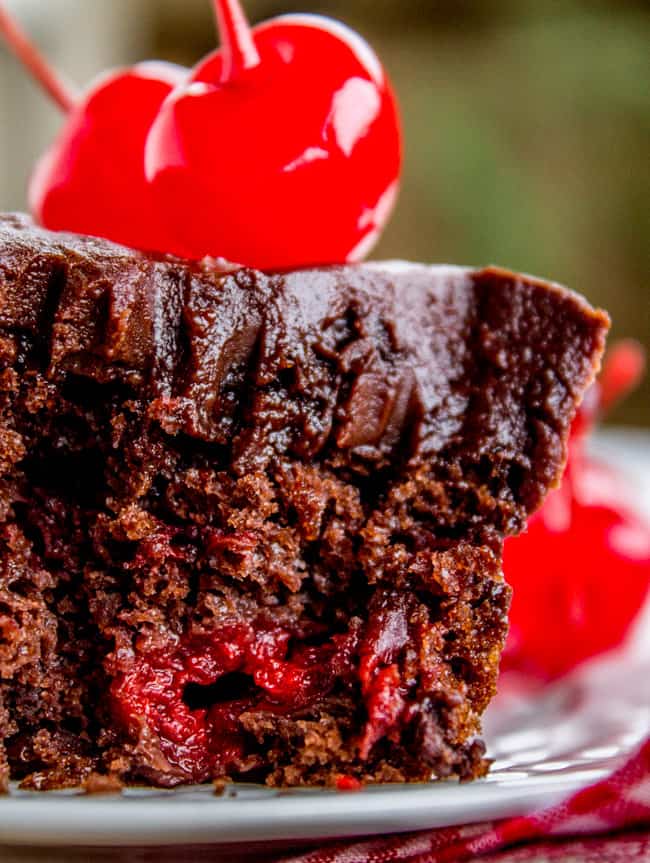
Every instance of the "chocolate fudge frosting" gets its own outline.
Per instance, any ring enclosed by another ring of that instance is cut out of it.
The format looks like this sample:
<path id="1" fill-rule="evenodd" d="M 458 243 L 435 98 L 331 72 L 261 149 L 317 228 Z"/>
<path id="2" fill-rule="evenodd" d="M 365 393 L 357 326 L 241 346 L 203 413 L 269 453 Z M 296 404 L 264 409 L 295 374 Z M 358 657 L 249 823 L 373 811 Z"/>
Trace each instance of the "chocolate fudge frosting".
<path id="1" fill-rule="evenodd" d="M 309 461 L 327 456 L 357 474 L 378 471 L 397 461 L 410 464 L 438 463 L 446 478 L 490 475 L 496 492 L 495 525 L 502 533 L 520 529 L 523 517 L 538 506 L 544 490 L 558 482 L 564 462 L 564 435 L 583 391 L 596 374 L 608 327 L 607 316 L 561 286 L 495 268 L 477 270 L 393 262 L 268 275 L 242 268 L 228 273 L 174 260 L 155 260 L 104 241 L 36 230 L 25 216 L 11 215 L 0 218 L 0 327 L 19 328 L 36 338 L 47 352 L 51 377 L 72 373 L 102 381 L 121 380 L 150 399 L 150 413 L 165 429 L 231 448 L 233 466 L 240 472 L 263 467 L 278 453 L 287 452 Z"/>

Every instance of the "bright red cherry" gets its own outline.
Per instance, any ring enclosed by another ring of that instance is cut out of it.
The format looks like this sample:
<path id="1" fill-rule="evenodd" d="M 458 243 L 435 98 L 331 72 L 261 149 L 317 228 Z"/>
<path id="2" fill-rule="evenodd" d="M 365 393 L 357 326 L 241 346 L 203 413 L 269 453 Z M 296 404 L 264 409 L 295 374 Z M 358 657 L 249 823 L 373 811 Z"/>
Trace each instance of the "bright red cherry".
<path id="1" fill-rule="evenodd" d="M 56 141 L 39 162 L 30 182 L 29 197 L 32 212 L 39 223 L 52 230 L 63 230 L 103 237 L 139 249 L 167 251 L 164 223 L 160 220 L 144 172 L 144 144 L 151 125 L 164 100 L 188 71 L 169 63 L 141 63 L 130 69 L 112 71 L 93 83 L 73 109 Z"/>
<path id="2" fill-rule="evenodd" d="M 624 342 L 613 348 L 598 384 L 592 389 L 574 424 L 567 470 L 561 488 L 551 494 L 542 509 L 529 521 L 528 533 L 505 542 L 504 571 L 515 592 L 510 617 L 510 634 L 501 666 L 506 670 L 514 668 L 547 680 L 563 675 L 581 662 L 622 644 L 650 590 L 650 525 L 635 512 L 634 501 L 624 479 L 617 472 L 587 456 L 584 450 L 585 440 L 598 415 L 636 385 L 643 371 L 643 355 L 636 343 Z"/>
<path id="3" fill-rule="evenodd" d="M 198 65 L 187 82 L 176 89 L 166 101 L 152 127 L 146 146 L 146 172 L 168 224 L 173 253 L 196 259 L 209 255 L 268 270 L 359 260 L 370 250 L 387 220 L 396 198 L 401 164 L 400 125 L 391 86 L 375 54 L 359 36 L 341 24 L 319 16 L 293 15 L 272 19 L 251 31 L 237 0 L 215 0 L 223 47 Z"/>
<path id="4" fill-rule="evenodd" d="M 67 115 L 65 124 L 56 141 L 39 162 L 31 180 L 29 194 L 31 209 L 37 221 L 49 229 L 70 231 L 104 237 L 136 248 L 166 251 L 164 225 L 159 220 L 144 173 L 144 143 L 152 122 L 166 97 L 188 74 L 186 69 L 167 63 L 143 63 L 129 69 L 113 71 L 97 79 L 80 98 L 60 80 L 6 11 L 0 5 L 0 31 L 19 58 Z"/>

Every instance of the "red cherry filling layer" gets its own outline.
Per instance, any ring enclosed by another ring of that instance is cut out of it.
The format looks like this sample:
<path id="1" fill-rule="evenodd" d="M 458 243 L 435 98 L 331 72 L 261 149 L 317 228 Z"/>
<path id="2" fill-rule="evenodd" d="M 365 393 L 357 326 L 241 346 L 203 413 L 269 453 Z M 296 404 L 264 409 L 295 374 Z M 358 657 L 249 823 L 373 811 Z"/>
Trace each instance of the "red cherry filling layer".
<path id="1" fill-rule="evenodd" d="M 241 772 L 256 766 L 254 758 L 246 759 L 245 735 L 239 724 L 240 714 L 251 711 L 280 713 L 305 707 L 330 691 L 338 674 L 350 668 L 350 653 L 353 645 L 349 637 L 334 638 L 329 644 L 316 648 L 300 647 L 289 652 L 290 634 L 282 629 L 261 629 L 255 632 L 251 626 L 241 625 L 224 629 L 212 636 L 197 636 L 186 638 L 172 654 L 152 654 L 139 663 L 135 670 L 116 679 L 110 689 L 117 718 L 132 730 L 142 722 L 159 737 L 161 752 L 174 768 L 196 783 L 232 771 Z"/>
<path id="2" fill-rule="evenodd" d="M 215 634 L 185 637 L 172 653 L 156 653 L 138 661 L 137 668 L 114 679 L 111 689 L 112 707 L 117 720 L 134 735 L 139 736 L 144 726 L 158 738 L 161 753 L 173 768 L 191 781 L 200 782 L 232 772 L 245 772 L 257 766 L 255 755 L 247 755 L 246 736 L 238 720 L 243 713 L 266 713 L 281 714 L 309 707 L 329 693 L 337 681 L 350 676 L 353 666 L 352 660 L 358 638 L 355 631 L 334 637 L 324 645 L 295 644 L 285 629 L 259 628 L 241 624 L 224 628 Z"/>
<path id="3" fill-rule="evenodd" d="M 415 610 L 413 598 L 399 593 L 379 591 L 371 602 L 371 612 L 363 632 L 358 618 L 351 619 L 347 633 L 332 636 L 324 644 L 311 644 L 322 639 L 326 628 L 312 623 L 297 636 L 280 627 L 238 623 L 208 634 L 184 636 L 174 649 L 138 657 L 132 669 L 115 677 L 109 694 L 115 719 L 133 738 L 158 747 L 164 770 L 171 782 L 186 781 L 200 782 L 227 775 L 240 775 L 265 765 L 256 753 L 255 740 L 246 731 L 240 718 L 266 714 L 274 716 L 307 715 L 333 691 L 360 692 L 359 704 L 365 711 L 366 720 L 356 746 L 363 761 L 367 760 L 374 746 L 384 738 L 398 742 L 402 727 L 414 719 L 409 710 L 409 691 L 417 681 L 404 664 L 409 643 L 426 639 L 424 620 Z"/>

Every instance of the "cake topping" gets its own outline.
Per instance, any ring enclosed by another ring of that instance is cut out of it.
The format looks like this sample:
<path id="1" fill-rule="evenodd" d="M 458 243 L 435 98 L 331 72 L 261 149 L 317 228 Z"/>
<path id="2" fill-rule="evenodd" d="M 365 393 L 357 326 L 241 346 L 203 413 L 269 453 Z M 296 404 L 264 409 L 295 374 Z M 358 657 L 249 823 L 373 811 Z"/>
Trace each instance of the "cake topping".
<path id="1" fill-rule="evenodd" d="M 144 171 L 143 152 L 145 140 L 153 119 L 165 98 L 187 73 L 180 67 L 165 63 L 142 63 L 131 68 L 111 71 L 93 82 L 69 113 L 59 136 L 38 163 L 31 179 L 29 191 L 30 206 L 37 220 L 52 230 L 69 231 L 103 237 L 135 248 L 165 250 L 169 244 L 163 222 L 159 218 Z"/>
<path id="2" fill-rule="evenodd" d="M 30 205 L 36 219 L 51 230 L 63 230 L 99 236 L 137 248 L 162 250 L 167 246 L 162 223 L 158 220 L 144 172 L 143 154 L 145 139 L 154 118 L 166 96 L 187 74 L 187 69 L 168 63 L 141 63 L 132 68 L 113 70 L 90 84 L 83 94 L 78 94 L 61 79 L 40 54 L 0 3 L 0 32 L 10 47 L 55 102 L 66 114 L 64 126 L 53 144 L 40 160 L 32 177 L 29 192 Z"/>
<path id="3" fill-rule="evenodd" d="M 5 11 L 0 18 L 0 30 L 15 52 L 68 115 L 64 128 L 35 171 L 30 187 L 30 202 L 35 217 L 44 227 L 100 236 L 136 248 L 198 259 L 211 255 L 266 270 L 358 261 L 373 247 L 392 210 L 396 197 L 401 165 L 401 136 L 397 108 L 391 87 L 376 55 L 360 36 L 337 22 L 315 15 L 280 16 L 251 30 L 238 0 L 214 0 L 222 47 L 199 63 L 192 72 L 171 64 L 149 63 L 111 72 L 94 82 L 79 99 L 67 90 Z"/>
<path id="4" fill-rule="evenodd" d="M 146 145 L 146 171 L 173 238 L 171 251 L 185 257 L 222 256 L 261 269 L 285 269 L 297 266 L 358 260 L 370 249 L 389 216 L 395 199 L 401 160 L 400 135 L 396 107 L 389 83 L 375 54 L 361 38 L 343 26 L 318 16 L 285 16 L 266 22 L 250 33 L 237 0 L 216 3 L 222 32 L 222 48 L 197 66 L 188 80 L 167 99 L 154 123 Z"/>

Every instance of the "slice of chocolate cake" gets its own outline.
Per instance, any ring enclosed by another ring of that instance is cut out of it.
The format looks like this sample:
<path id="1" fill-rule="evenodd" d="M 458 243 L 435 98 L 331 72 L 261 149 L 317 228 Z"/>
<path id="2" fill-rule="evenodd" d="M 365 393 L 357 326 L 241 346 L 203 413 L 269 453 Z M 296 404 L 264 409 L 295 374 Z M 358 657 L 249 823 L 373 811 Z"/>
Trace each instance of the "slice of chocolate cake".
<path id="1" fill-rule="evenodd" d="M 517 532 L 561 475 L 569 424 L 601 360 L 608 318 L 563 288 L 504 271 L 380 264 L 306 271 L 273 276 L 242 269 L 229 272 L 142 256 L 106 242 L 38 231 L 22 216 L 5 216 L 0 221 L 0 729 L 2 773 L 39 788 L 79 783 L 93 773 L 166 786 L 227 776 L 284 785 L 331 784 L 346 776 L 365 781 L 405 781 L 452 776 L 469 779 L 486 773 L 479 719 L 493 694 L 510 597 L 501 575 L 502 538 Z"/>

